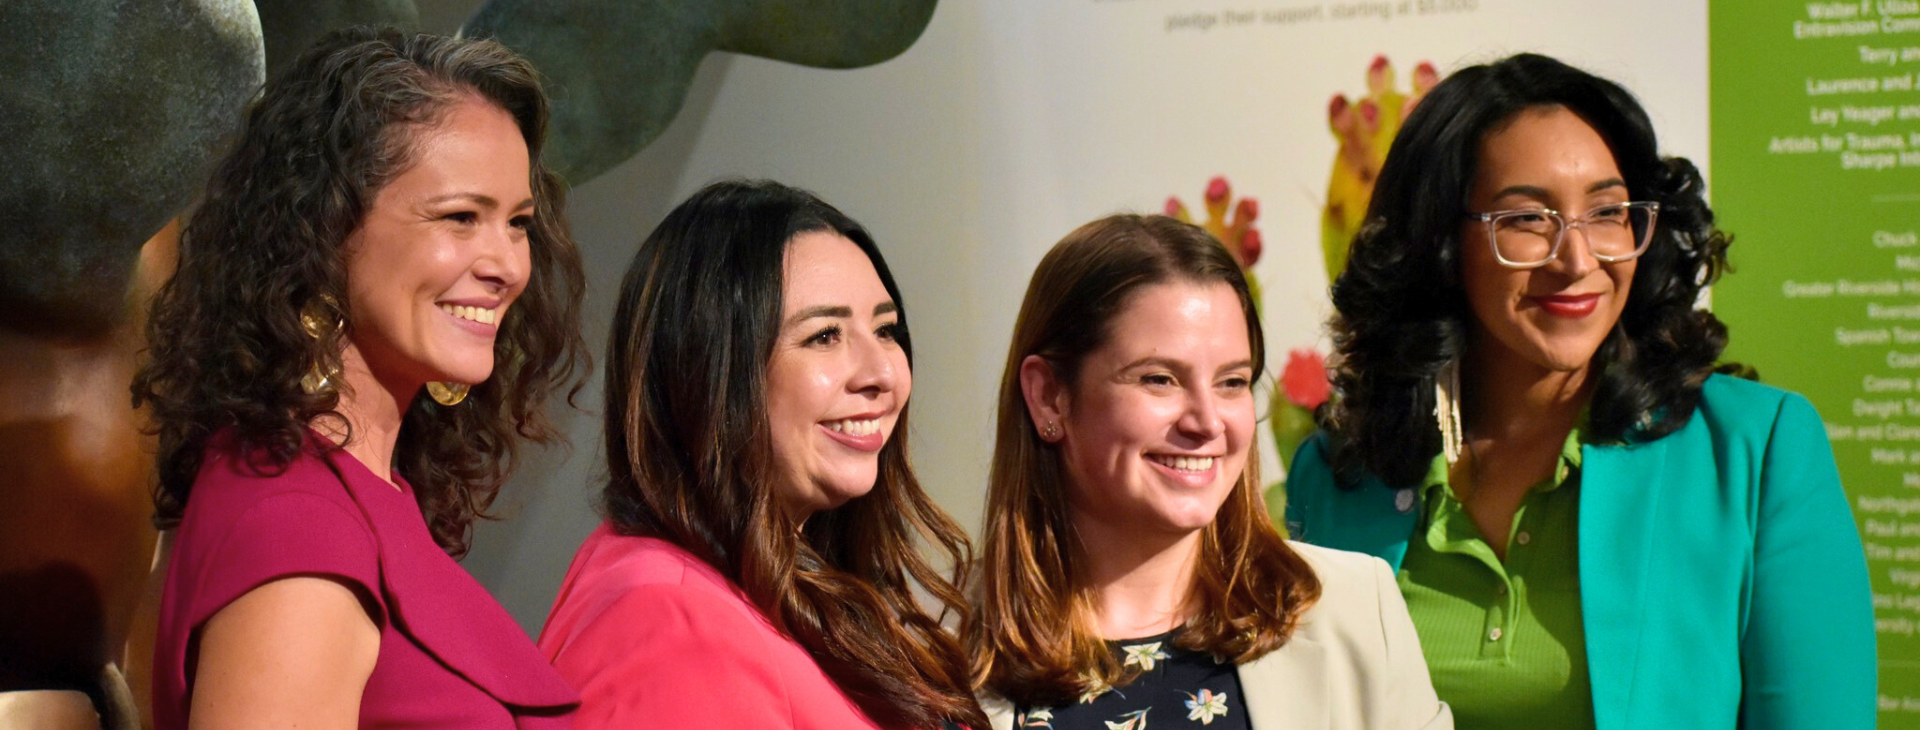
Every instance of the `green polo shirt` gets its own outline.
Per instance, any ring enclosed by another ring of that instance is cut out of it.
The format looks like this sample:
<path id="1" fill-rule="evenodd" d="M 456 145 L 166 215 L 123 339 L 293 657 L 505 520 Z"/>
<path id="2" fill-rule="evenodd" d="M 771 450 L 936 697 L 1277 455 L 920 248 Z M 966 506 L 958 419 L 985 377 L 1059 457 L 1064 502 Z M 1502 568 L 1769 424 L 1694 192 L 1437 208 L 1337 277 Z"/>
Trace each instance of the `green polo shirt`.
<path id="1" fill-rule="evenodd" d="M 1577 527 L 1581 431 L 1575 428 L 1566 441 L 1554 476 L 1529 490 L 1513 520 L 1503 564 L 1449 488 L 1445 456 L 1435 456 L 1424 491 L 1424 513 L 1397 577 L 1418 632 L 1438 696 L 1452 707 L 1458 727 L 1485 730 L 1532 728 L 1593 728 L 1595 723 L 1587 667 L 1578 582 Z"/>

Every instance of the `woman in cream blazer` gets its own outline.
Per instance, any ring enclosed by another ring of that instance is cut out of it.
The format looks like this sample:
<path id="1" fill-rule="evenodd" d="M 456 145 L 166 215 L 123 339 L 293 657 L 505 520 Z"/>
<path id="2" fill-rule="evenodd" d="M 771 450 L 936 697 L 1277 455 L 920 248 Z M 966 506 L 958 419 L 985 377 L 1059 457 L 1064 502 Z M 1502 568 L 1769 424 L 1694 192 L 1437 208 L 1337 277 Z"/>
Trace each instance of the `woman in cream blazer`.
<path id="1" fill-rule="evenodd" d="M 973 658 L 974 681 L 993 728 L 1128 730 L 1168 727 L 1410 730 L 1452 728 L 1451 715 L 1432 690 L 1420 647 L 1391 571 L 1376 557 L 1286 542 L 1267 519 L 1250 456 L 1257 410 L 1251 390 L 1263 363 L 1263 340 L 1243 273 L 1226 249 L 1198 228 L 1165 217 L 1115 216 L 1083 226 L 1053 248 L 1034 274 L 1019 316 L 1002 384 L 982 560 L 967 577 L 975 604 L 961 631 Z"/>

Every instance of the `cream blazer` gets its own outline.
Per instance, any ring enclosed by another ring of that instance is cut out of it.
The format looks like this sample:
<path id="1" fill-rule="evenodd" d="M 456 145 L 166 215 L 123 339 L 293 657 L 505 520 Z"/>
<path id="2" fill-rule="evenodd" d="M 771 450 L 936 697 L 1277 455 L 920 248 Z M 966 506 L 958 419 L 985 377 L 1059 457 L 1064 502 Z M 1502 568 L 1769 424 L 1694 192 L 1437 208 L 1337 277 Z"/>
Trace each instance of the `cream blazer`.
<path id="1" fill-rule="evenodd" d="M 1449 708 L 1437 699 L 1415 631 L 1391 569 L 1377 557 L 1289 541 L 1289 546 L 1307 561 L 1322 583 L 1322 598 L 1305 613 L 1296 631 L 1281 648 L 1237 668 L 1243 697 L 1235 704 L 1246 712 L 1252 730 L 1452 730 L 1453 722 Z M 980 698 L 993 730 L 1012 730 L 1014 706 L 1003 698 L 991 695 Z"/>

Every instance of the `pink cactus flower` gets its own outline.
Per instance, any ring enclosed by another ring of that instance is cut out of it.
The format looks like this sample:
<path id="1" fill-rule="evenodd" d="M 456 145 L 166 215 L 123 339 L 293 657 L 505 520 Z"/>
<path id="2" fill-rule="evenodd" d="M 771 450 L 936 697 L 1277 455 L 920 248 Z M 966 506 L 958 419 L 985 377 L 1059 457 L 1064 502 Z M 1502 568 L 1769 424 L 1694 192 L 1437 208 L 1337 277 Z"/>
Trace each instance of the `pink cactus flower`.
<path id="1" fill-rule="evenodd" d="M 1257 262 L 1263 249 L 1262 237 L 1258 229 L 1249 229 L 1241 236 L 1239 253 L 1242 260 L 1242 268 L 1250 268 Z"/>
<path id="2" fill-rule="evenodd" d="M 1230 192 L 1230 186 L 1224 176 L 1216 176 L 1210 180 L 1205 193 L 1206 200 L 1210 203 L 1216 203 L 1225 200 Z"/>
<path id="3" fill-rule="evenodd" d="M 1236 220 L 1245 223 L 1250 223 L 1258 218 L 1259 212 L 1259 205 L 1256 199 L 1251 197 L 1243 197 L 1237 205 L 1235 214 Z"/>

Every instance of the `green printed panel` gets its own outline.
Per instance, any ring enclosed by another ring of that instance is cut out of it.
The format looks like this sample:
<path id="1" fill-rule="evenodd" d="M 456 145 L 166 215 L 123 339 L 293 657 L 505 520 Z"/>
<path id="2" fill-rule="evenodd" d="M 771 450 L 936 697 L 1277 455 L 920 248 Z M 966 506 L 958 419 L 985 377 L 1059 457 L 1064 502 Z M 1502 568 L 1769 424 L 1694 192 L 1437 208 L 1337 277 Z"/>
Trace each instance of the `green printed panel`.
<path id="1" fill-rule="evenodd" d="M 1905 0 L 1794 3 L 1710 0 L 1711 196 L 1722 227 L 1734 233 L 1733 274 L 1716 287 L 1712 304 L 1733 331 L 1729 358 L 1756 366 L 1767 382 L 1808 395 L 1824 417 L 1867 550 L 1874 592 L 1881 664 L 1881 728 L 1920 729 L 1920 94 L 1913 85 L 1920 68 L 1920 2 Z"/>

